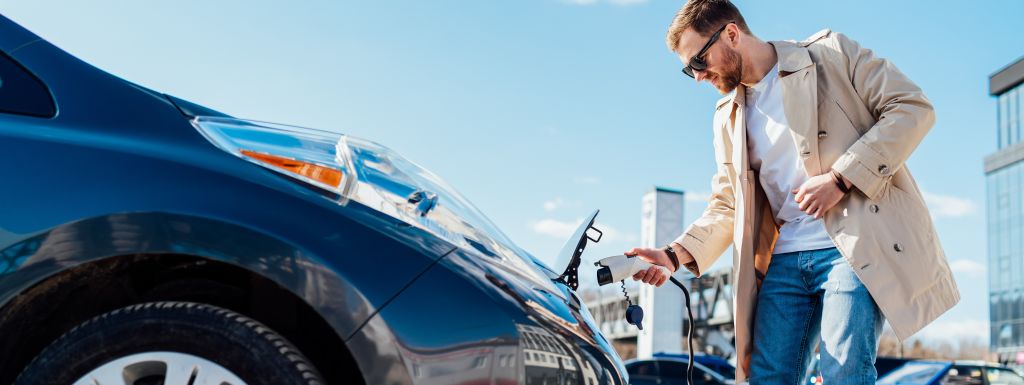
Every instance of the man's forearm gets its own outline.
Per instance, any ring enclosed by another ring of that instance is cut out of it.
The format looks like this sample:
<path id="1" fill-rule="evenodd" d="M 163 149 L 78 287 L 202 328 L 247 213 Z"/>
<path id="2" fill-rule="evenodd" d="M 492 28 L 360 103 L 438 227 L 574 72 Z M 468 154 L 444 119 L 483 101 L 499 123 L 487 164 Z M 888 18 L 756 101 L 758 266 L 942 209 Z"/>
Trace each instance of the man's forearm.
<path id="1" fill-rule="evenodd" d="M 875 118 L 875 123 L 834 162 L 831 166 L 870 199 L 877 199 L 890 176 L 897 172 L 934 124 L 935 118 L 934 108 L 919 87 L 886 60 L 875 56 L 873 52 L 841 34 L 837 33 L 838 49 L 845 55 L 849 68 L 849 77 L 862 102 Z"/>

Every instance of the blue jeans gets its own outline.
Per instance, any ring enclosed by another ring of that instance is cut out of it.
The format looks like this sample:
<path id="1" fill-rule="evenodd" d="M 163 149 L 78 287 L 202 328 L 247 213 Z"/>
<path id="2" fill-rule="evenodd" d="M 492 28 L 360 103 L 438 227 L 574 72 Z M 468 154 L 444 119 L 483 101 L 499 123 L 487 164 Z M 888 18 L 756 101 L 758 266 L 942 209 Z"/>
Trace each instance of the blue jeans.
<path id="1" fill-rule="evenodd" d="M 770 384 L 796 385 L 801 381 L 811 358 L 816 342 L 820 343 L 820 356 L 819 367 L 824 383 L 830 385 L 853 384 L 875 384 L 877 376 L 874 366 L 879 338 L 884 320 L 874 300 L 837 249 L 833 248 L 782 253 L 773 256 L 758 295 L 753 334 L 753 347 L 749 381 L 751 385 Z"/>

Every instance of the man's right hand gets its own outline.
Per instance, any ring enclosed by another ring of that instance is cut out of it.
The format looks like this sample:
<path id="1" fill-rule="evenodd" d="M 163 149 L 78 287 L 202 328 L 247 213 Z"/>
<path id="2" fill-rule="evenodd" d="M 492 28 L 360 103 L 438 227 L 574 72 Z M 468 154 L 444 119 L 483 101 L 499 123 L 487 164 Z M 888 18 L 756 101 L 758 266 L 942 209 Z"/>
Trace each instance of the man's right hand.
<path id="1" fill-rule="evenodd" d="M 659 266 L 665 267 L 667 269 L 661 269 L 653 266 L 647 270 L 639 272 L 632 277 L 636 280 L 659 287 L 666 282 L 671 274 L 666 272 L 674 272 L 674 265 L 664 250 L 653 248 L 634 248 L 623 253 L 628 256 L 636 256 L 649 263 Z M 678 253 L 683 248 L 677 247 L 676 249 L 679 260 L 681 266 L 693 261 L 692 256 L 687 252 Z"/>

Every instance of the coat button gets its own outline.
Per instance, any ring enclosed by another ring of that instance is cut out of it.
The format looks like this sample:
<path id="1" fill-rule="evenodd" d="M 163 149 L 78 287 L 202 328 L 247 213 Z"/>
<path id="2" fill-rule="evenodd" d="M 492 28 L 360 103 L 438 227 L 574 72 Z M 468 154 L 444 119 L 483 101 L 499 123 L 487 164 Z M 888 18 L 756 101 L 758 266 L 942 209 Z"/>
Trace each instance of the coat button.
<path id="1" fill-rule="evenodd" d="M 877 204 L 871 204 L 869 208 L 872 213 L 877 213 L 879 210 L 879 208 Z"/>
<path id="2" fill-rule="evenodd" d="M 818 138 L 821 139 L 822 139 L 828 136 L 828 133 L 825 131 L 819 131 L 818 134 Z"/>
<path id="3" fill-rule="evenodd" d="M 878 172 L 883 175 L 887 175 L 889 171 L 888 167 L 885 165 L 880 165 L 878 168 Z"/>
<path id="4" fill-rule="evenodd" d="M 897 252 L 902 252 L 903 250 L 902 246 L 898 243 L 895 243 L 893 246 L 894 250 Z"/>

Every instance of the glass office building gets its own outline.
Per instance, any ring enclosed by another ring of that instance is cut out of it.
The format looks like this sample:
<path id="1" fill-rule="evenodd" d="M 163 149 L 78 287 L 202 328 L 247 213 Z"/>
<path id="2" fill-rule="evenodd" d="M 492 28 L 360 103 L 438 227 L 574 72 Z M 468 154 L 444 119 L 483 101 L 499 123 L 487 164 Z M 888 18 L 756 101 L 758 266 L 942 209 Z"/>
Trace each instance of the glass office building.
<path id="1" fill-rule="evenodd" d="M 1024 57 L 990 76 L 990 95 L 997 97 L 997 151 L 987 156 L 984 162 L 987 187 L 987 213 L 989 294 L 990 306 L 990 346 L 1000 362 L 1019 367 L 1024 366 Z"/>

